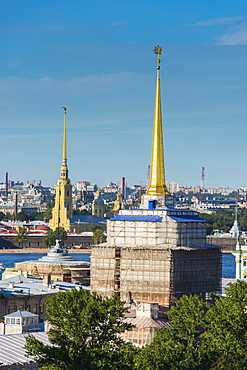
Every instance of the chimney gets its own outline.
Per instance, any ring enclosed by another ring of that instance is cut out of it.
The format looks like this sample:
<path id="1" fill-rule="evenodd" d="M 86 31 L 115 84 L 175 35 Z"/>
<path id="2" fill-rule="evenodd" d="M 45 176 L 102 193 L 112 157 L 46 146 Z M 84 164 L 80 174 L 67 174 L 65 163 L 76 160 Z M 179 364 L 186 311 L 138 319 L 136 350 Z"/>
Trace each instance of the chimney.
<path id="1" fill-rule="evenodd" d="M 16 216 L 18 212 L 18 195 L 16 192 L 15 197 L 15 203 L 14 208 L 15 206 L 14 211 L 14 215 Z"/>
<path id="2" fill-rule="evenodd" d="M 125 197 L 125 177 L 122 177 L 121 190 L 121 195 L 122 201 Z"/>
<path id="3" fill-rule="evenodd" d="M 6 176 L 5 189 L 5 195 L 7 199 L 8 197 L 8 172 L 6 172 Z"/>
<path id="4" fill-rule="evenodd" d="M 47 285 L 47 286 L 51 285 L 51 275 L 49 274 L 45 275 L 43 277 L 43 283 Z"/>

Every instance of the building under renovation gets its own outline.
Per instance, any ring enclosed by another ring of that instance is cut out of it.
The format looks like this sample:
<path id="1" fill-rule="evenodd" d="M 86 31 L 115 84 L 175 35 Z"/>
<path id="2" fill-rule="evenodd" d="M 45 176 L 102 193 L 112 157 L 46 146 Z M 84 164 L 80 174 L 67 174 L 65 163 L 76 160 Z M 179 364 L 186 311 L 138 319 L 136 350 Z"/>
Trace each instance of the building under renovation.
<path id="1" fill-rule="evenodd" d="M 219 248 L 206 243 L 206 232 L 205 221 L 201 219 L 195 211 L 187 210 L 178 210 L 173 207 L 173 200 L 166 187 L 165 176 L 162 125 L 160 88 L 160 56 L 163 50 L 158 46 L 154 50 L 158 57 L 157 62 L 156 95 L 154 113 L 154 120 L 151 163 L 151 169 L 149 183 L 146 193 L 142 197 L 140 208 L 120 210 L 117 216 L 107 221 L 107 242 L 93 247 L 91 257 L 91 290 L 106 296 L 117 294 L 126 302 L 142 302 L 157 303 L 162 308 L 167 308 L 178 298 L 184 294 L 197 294 L 206 298 L 221 291 L 221 252 Z"/>

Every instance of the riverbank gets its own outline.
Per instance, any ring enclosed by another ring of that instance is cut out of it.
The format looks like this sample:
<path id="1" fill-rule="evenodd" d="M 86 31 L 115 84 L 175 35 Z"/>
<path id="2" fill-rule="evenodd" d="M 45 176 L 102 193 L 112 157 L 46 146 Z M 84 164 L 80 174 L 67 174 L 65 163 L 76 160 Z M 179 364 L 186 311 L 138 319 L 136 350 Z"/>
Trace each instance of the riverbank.
<path id="1" fill-rule="evenodd" d="M 24 249 L 0 249 L 0 255 L 1 253 L 20 254 L 24 253 L 27 254 L 32 254 L 36 253 L 41 254 L 46 254 L 51 250 L 48 248 L 26 248 Z M 91 254 L 91 249 L 68 249 L 69 254 Z"/>
<path id="2" fill-rule="evenodd" d="M 27 248 L 23 249 L 0 249 L 0 254 L 3 253 L 10 253 L 23 254 L 21 253 L 30 254 L 37 253 L 42 254 L 46 254 L 48 253 L 50 249 L 48 248 Z M 68 249 L 69 254 L 91 254 L 91 249 Z M 222 249 L 221 252 L 224 253 L 230 254 L 233 252 L 230 250 L 226 250 Z"/>

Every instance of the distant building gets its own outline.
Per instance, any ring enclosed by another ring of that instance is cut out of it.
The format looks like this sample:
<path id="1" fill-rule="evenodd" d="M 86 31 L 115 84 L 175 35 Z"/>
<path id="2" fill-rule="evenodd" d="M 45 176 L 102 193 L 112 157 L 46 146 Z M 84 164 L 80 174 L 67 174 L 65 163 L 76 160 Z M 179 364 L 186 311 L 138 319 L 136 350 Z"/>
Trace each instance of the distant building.
<path id="1" fill-rule="evenodd" d="M 21 310 L 25 310 L 33 313 L 39 315 L 40 322 L 43 322 L 46 318 L 46 314 L 45 301 L 48 296 L 56 294 L 60 291 L 66 291 L 79 286 L 79 285 L 61 281 L 51 281 L 32 277 L 32 278 L 21 275 L 16 275 L 0 281 L 0 320 L 3 320 L 5 315 Z"/>
<path id="2" fill-rule="evenodd" d="M 170 183 L 166 182 L 166 184 L 167 188 L 170 193 L 175 193 L 179 192 L 179 183 L 173 182 Z"/>
<path id="3" fill-rule="evenodd" d="M 105 208 L 105 204 L 100 191 L 97 191 L 95 198 L 92 204 L 92 215 L 95 216 L 102 218 L 104 218 Z"/>

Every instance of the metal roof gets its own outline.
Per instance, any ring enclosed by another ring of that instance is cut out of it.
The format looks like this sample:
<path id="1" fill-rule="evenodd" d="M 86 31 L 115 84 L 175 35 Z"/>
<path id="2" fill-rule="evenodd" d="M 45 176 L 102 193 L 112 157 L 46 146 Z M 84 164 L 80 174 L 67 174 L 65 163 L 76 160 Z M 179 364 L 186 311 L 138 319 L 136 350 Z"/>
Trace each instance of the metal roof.
<path id="1" fill-rule="evenodd" d="M 23 347 L 26 343 L 25 338 L 28 334 L 14 334 L 12 335 L 1 335 L 0 338 L 0 364 L 1 362 L 0 369 L 2 365 L 9 365 L 18 363 L 23 364 L 33 361 L 33 357 L 26 357 L 25 355 L 26 353 Z M 46 346 L 49 342 L 47 334 L 43 332 L 34 332 L 33 334 L 38 340 L 42 341 Z"/>
<path id="2" fill-rule="evenodd" d="M 13 317 L 37 317 L 38 315 L 28 311 L 24 310 L 19 310 L 17 311 L 16 311 L 7 315 L 4 316 L 8 318 Z"/>
<path id="3" fill-rule="evenodd" d="M 206 221 L 199 217 L 200 216 L 192 215 L 180 215 L 176 216 L 170 215 L 168 216 L 177 222 L 206 222 Z"/>
<path id="4" fill-rule="evenodd" d="M 118 215 L 108 220 L 111 221 L 131 221 L 148 222 L 161 222 L 163 218 L 164 217 L 162 217 L 155 215 L 151 216 L 153 215 Z"/>
<path id="5" fill-rule="evenodd" d="M 64 291 L 80 287 L 76 284 L 58 281 L 54 282 L 50 285 L 44 284 L 41 279 L 24 278 L 22 282 L 16 281 L 15 277 L 11 277 L 7 279 L 0 280 L 0 285 L 1 293 L 5 296 L 16 296 L 39 295 L 46 295 L 55 294 L 59 291 Z M 89 289 L 82 286 L 81 285 L 82 289 Z"/>
<path id="6" fill-rule="evenodd" d="M 222 286 L 229 286 L 237 281 L 237 279 L 235 278 L 222 278 Z"/>
<path id="7" fill-rule="evenodd" d="M 127 323 L 134 325 L 138 328 L 140 329 L 147 328 L 166 328 L 172 326 L 167 320 L 158 319 L 154 319 L 147 317 L 137 317 L 133 318 L 126 318 L 124 321 Z"/>

